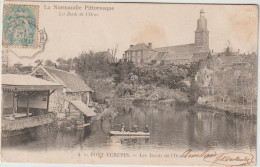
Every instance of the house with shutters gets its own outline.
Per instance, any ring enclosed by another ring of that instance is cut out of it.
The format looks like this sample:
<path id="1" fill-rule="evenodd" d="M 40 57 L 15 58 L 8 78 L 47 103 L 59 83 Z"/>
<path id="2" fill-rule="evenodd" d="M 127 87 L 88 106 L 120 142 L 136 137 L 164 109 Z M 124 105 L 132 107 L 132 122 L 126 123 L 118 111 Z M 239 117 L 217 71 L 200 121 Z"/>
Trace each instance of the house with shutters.
<path id="1" fill-rule="evenodd" d="M 152 47 L 152 43 L 148 43 L 148 45 L 144 43 L 139 43 L 135 45 L 130 45 L 130 48 L 125 51 L 124 58 L 125 60 L 133 62 L 135 65 L 146 64 L 151 62 L 156 55 L 157 53 Z"/>
<path id="2" fill-rule="evenodd" d="M 50 110 L 57 111 L 58 118 L 75 118 L 79 120 L 80 124 L 85 124 L 90 122 L 91 118 L 95 116 L 96 114 L 91 106 L 91 97 L 94 91 L 84 82 L 84 80 L 73 71 L 68 72 L 63 70 L 57 69 L 54 67 L 48 67 L 40 65 L 31 73 L 32 76 L 57 83 L 61 84 L 63 87 L 63 89 L 54 93 L 50 99 Z"/>

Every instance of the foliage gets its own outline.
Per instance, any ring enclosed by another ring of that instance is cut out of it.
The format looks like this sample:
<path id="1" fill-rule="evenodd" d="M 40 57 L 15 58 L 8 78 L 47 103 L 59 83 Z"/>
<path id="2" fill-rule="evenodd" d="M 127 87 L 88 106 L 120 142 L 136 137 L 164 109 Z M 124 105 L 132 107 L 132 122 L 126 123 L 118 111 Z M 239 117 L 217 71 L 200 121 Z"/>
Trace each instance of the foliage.
<path id="1" fill-rule="evenodd" d="M 123 83 L 122 83 L 118 85 L 116 89 L 115 94 L 117 97 L 123 97 L 132 96 L 135 92 L 135 91 L 131 86 L 131 85 Z"/>
<path id="2" fill-rule="evenodd" d="M 116 83 L 124 82 L 134 84 L 132 83 L 131 83 L 133 77 L 137 78 L 135 82 L 135 84 L 145 85 L 150 84 L 154 84 L 155 86 L 162 87 L 166 86 L 167 87 L 171 89 L 175 89 L 180 87 L 177 86 L 181 85 L 178 83 L 188 76 L 187 75 L 188 71 L 186 67 L 180 67 L 176 65 L 163 65 L 159 66 L 143 67 L 134 67 L 134 69 L 132 64 L 123 63 L 123 64 L 118 65 L 116 68 L 116 72 L 115 79 Z"/>
<path id="3" fill-rule="evenodd" d="M 112 69 L 114 72 L 114 76 L 113 74 L 114 81 L 117 85 L 118 84 L 122 82 L 127 82 L 129 78 L 129 73 L 131 73 L 134 69 L 134 64 L 131 62 L 120 62 L 122 61 L 119 62 L 114 64 L 112 68 L 114 69 Z"/>
<path id="4" fill-rule="evenodd" d="M 95 92 L 93 96 L 93 100 L 100 103 L 105 103 L 105 100 L 111 98 L 113 96 L 115 88 L 115 85 L 112 79 L 110 78 L 94 78 L 90 76 L 86 78 L 84 78 L 85 81 Z"/>
<path id="5" fill-rule="evenodd" d="M 55 63 L 48 59 L 49 60 L 45 60 L 45 66 L 55 66 Z"/>
<path id="6" fill-rule="evenodd" d="M 63 58 L 59 58 L 56 60 L 57 64 L 58 65 L 56 65 L 58 69 L 62 69 L 63 70 L 68 71 L 73 69 L 73 59 L 71 58 L 67 60 Z"/>
<path id="7" fill-rule="evenodd" d="M 43 64 L 43 60 L 38 59 L 35 61 L 36 65 L 37 66 L 42 65 Z"/>
<path id="8" fill-rule="evenodd" d="M 202 89 L 196 82 L 197 81 L 192 80 L 191 83 L 191 85 L 188 90 L 188 101 L 190 105 L 193 105 L 197 103 L 198 102 L 198 98 L 204 95 L 204 93 Z"/>
<path id="9" fill-rule="evenodd" d="M 20 63 L 17 63 L 13 65 L 23 74 L 30 74 L 32 72 L 33 66 L 27 65 L 29 66 L 24 66 Z"/>
<path id="10" fill-rule="evenodd" d="M 86 53 L 87 52 L 83 52 L 79 57 L 73 59 L 73 63 L 75 63 L 75 70 L 84 77 L 93 76 L 91 77 L 98 78 L 102 78 L 106 77 L 111 76 L 112 72 L 112 63 L 110 63 L 108 59 L 105 56 L 105 55 L 100 54 L 96 55 L 92 52 Z"/>

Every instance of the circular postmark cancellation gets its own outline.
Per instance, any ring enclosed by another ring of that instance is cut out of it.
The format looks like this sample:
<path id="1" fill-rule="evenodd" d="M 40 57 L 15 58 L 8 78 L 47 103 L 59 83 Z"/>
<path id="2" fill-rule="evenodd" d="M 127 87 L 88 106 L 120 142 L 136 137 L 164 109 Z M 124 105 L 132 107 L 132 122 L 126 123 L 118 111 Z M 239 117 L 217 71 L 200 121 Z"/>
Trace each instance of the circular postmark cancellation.
<path id="1" fill-rule="evenodd" d="M 44 52 L 45 48 L 45 46 L 48 40 L 48 36 L 44 28 L 39 30 L 38 31 L 38 46 L 36 48 L 26 49 L 20 48 L 14 47 L 16 48 L 4 48 L 2 52 L 3 56 L 16 56 L 17 58 L 24 59 L 33 59 L 40 54 Z"/>
<path id="2" fill-rule="evenodd" d="M 39 10 L 39 6 L 37 5 L 23 5 L 9 4 L 5 4 L 3 7 L 3 33 L 2 39 L 3 37 L 2 43 L 4 47 L 8 47 L 29 48 L 37 48 L 38 44 L 38 34 Z"/>

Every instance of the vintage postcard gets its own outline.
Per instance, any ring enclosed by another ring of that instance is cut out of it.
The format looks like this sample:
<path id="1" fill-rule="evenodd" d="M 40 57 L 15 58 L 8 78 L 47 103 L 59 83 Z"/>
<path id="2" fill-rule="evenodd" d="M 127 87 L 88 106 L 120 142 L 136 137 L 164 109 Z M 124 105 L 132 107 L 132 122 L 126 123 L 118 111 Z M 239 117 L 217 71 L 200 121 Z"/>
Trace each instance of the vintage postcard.
<path id="1" fill-rule="evenodd" d="M 1 109 L 1 162 L 30 163 L 114 164 L 129 165 L 238 166 L 252 166 L 256 165 L 258 49 L 258 6 L 254 4 L 188 4 L 166 3 L 130 3 L 68 2 L 4 1 L 2 16 L 2 67 L 1 84 L 2 88 Z"/>

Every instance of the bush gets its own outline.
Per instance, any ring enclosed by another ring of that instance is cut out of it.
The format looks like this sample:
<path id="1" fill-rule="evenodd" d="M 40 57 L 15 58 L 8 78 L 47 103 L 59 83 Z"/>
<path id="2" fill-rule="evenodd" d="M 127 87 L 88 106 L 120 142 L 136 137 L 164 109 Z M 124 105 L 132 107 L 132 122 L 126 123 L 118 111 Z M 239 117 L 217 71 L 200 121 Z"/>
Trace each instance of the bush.
<path id="1" fill-rule="evenodd" d="M 115 94 L 117 97 L 124 97 L 133 95 L 135 91 L 131 88 L 131 86 L 127 84 L 122 83 L 118 85 L 116 89 Z"/>
<path id="2" fill-rule="evenodd" d="M 198 101 L 198 99 L 201 95 L 202 97 L 204 93 L 199 85 L 193 80 L 192 80 L 190 88 L 188 90 L 188 103 L 191 105 L 193 105 L 197 103 Z"/>

